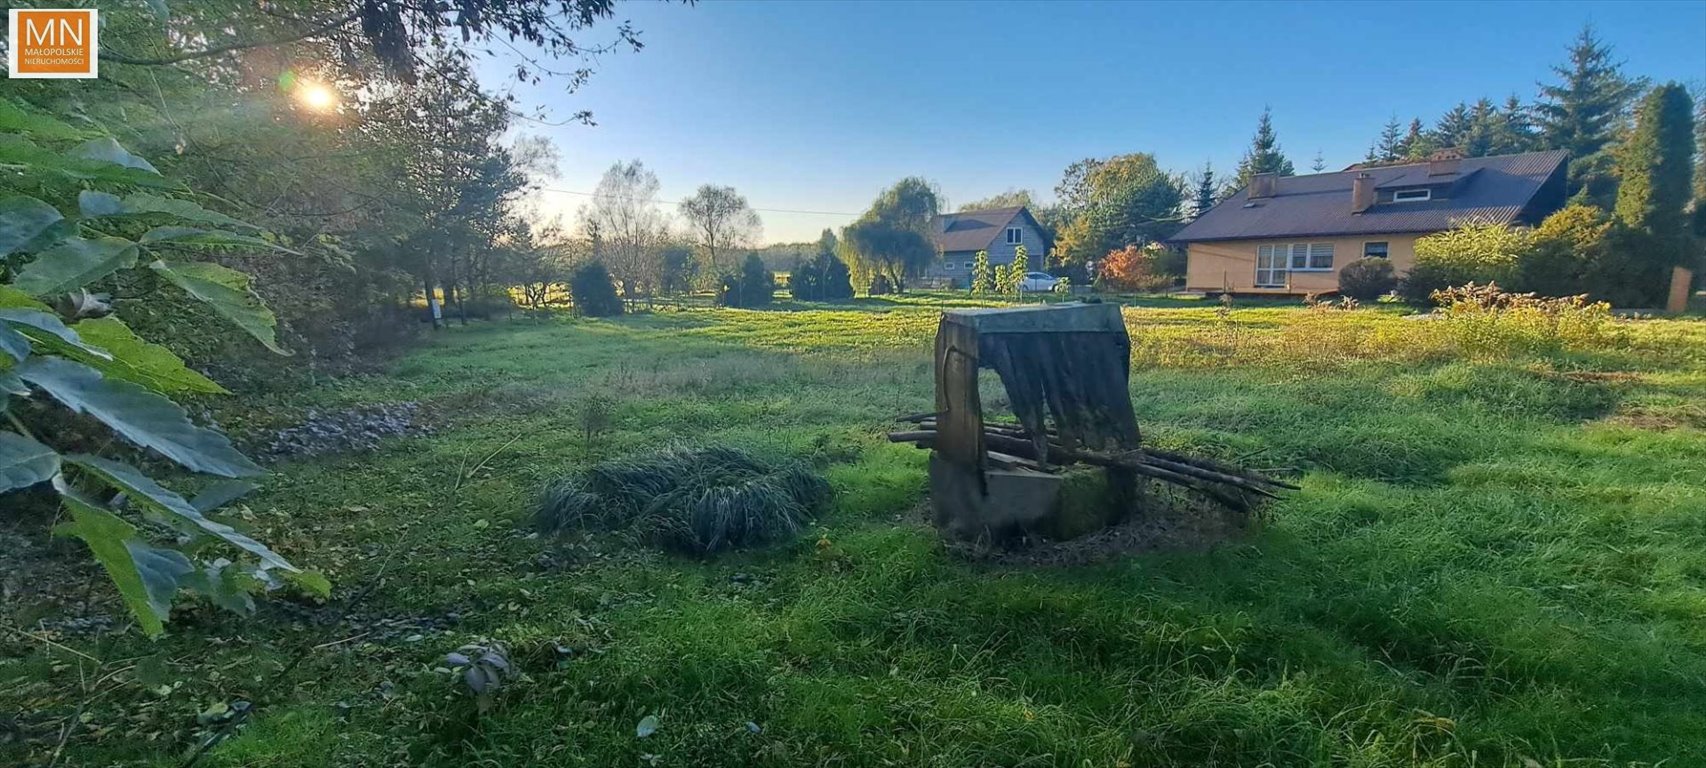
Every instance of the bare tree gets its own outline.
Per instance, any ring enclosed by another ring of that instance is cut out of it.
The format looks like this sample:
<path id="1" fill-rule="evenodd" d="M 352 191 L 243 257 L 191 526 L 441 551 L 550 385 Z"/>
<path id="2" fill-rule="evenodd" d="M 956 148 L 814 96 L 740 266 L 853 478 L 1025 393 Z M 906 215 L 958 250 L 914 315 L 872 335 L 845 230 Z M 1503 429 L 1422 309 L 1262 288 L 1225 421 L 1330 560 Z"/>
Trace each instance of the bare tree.
<path id="1" fill-rule="evenodd" d="M 680 203 L 681 214 L 687 219 L 695 241 L 705 255 L 705 268 L 701 273 L 714 279 L 718 272 L 718 256 L 730 249 L 753 244 L 761 233 L 761 220 L 745 199 L 730 186 L 701 185 L 695 195 Z"/>
<path id="2" fill-rule="evenodd" d="M 655 197 L 660 187 L 657 177 L 637 159 L 626 163 L 618 162 L 608 169 L 595 189 L 592 201 L 581 210 L 583 228 L 594 242 L 595 256 L 603 259 L 610 271 L 622 284 L 624 294 L 631 299 L 641 291 L 655 288 L 661 276 L 660 247 L 668 232 L 668 216 L 657 207 Z"/>

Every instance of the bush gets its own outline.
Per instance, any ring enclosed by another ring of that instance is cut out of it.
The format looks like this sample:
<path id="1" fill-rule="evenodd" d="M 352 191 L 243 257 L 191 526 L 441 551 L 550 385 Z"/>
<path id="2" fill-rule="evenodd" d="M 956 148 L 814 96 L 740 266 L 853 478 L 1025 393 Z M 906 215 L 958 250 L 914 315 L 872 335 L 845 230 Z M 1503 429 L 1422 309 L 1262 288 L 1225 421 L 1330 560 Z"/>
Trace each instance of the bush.
<path id="1" fill-rule="evenodd" d="M 546 532 L 592 528 L 630 531 L 650 544 L 681 552 L 703 554 L 731 548 L 787 541 L 797 536 L 807 521 L 826 506 L 832 492 L 825 478 L 799 464 L 773 465 L 736 449 L 714 447 L 696 450 L 668 448 L 646 456 L 600 463 L 583 475 L 562 479 L 548 488 L 535 519 L 535 525 Z"/>
<path id="2" fill-rule="evenodd" d="M 1345 296 L 1361 301 L 1373 301 L 1391 292 L 1397 287 L 1398 279 L 1389 258 L 1369 257 L 1356 260 L 1344 266 L 1339 273 L 1339 292 Z"/>
<path id="3" fill-rule="evenodd" d="M 1108 252 L 1099 266 L 1096 284 L 1099 288 L 1119 291 L 1142 292 L 1158 292 L 1166 289 L 1173 284 L 1173 277 L 1164 273 L 1161 261 L 1165 250 L 1159 247 L 1143 247 L 1129 245 L 1122 249 Z"/>
<path id="4" fill-rule="evenodd" d="M 1535 231 L 1532 246 L 1519 260 L 1511 285 L 1514 290 L 1548 296 L 1566 296 L 1590 293 L 1589 275 L 1608 260 L 1609 236 L 1613 224 L 1610 215 L 1595 206 L 1572 204 L 1547 217 Z"/>
<path id="5" fill-rule="evenodd" d="M 726 272 L 719 277 L 716 302 L 719 306 L 745 308 L 769 305 L 773 299 L 775 288 L 775 276 L 765 266 L 761 258 L 754 252 L 745 257 L 740 273 Z"/>
<path id="6" fill-rule="evenodd" d="M 1470 358 L 1501 359 L 1520 354 L 1555 354 L 1573 349 L 1594 349 L 1603 345 L 1611 323 L 1610 305 L 1602 302 L 1591 302 L 1583 295 L 1548 299 L 1531 293 L 1504 292 L 1496 284 L 1480 285 L 1470 284 L 1438 291 L 1431 299 L 1440 306 L 1441 328 L 1461 353 Z"/>
<path id="7" fill-rule="evenodd" d="M 570 293 L 576 313 L 583 316 L 596 317 L 616 316 L 623 313 L 623 305 L 617 295 L 611 275 L 603 263 L 595 260 L 587 263 L 576 270 L 570 278 Z"/>
<path id="8" fill-rule="evenodd" d="M 829 301 L 850 299 L 854 294 L 849 272 L 845 264 L 831 253 L 824 252 L 809 260 L 802 261 L 794 270 L 790 278 L 790 288 L 793 299 L 806 301 Z"/>
<path id="9" fill-rule="evenodd" d="M 1517 271 L 1518 262 L 1532 247 L 1533 235 L 1529 230 L 1513 228 L 1499 224 L 1471 223 L 1418 239 L 1416 243 L 1416 263 L 1401 282 L 1400 291 L 1406 300 L 1418 304 L 1429 303 L 1436 291 L 1474 283 L 1482 284 L 1497 283 L 1510 284 Z"/>
<path id="10" fill-rule="evenodd" d="M 879 273 L 873 276 L 867 293 L 872 296 L 883 295 L 889 294 L 893 292 L 892 286 L 887 276 Z"/>

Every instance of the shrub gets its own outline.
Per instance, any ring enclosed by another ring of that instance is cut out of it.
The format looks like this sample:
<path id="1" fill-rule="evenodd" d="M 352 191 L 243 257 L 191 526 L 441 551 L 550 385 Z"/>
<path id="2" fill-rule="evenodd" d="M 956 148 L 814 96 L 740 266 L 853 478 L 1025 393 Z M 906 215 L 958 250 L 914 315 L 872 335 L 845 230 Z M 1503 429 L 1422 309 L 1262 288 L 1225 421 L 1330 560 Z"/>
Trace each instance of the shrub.
<path id="1" fill-rule="evenodd" d="M 1129 245 L 1122 249 L 1108 252 L 1099 266 L 1097 285 L 1103 288 L 1119 291 L 1146 292 L 1156 292 L 1171 287 L 1172 277 L 1163 273 L 1160 261 L 1164 249 L 1157 247 L 1143 247 Z"/>
<path id="2" fill-rule="evenodd" d="M 590 317 L 603 317 L 620 315 L 623 311 L 623 305 L 617 294 L 609 271 L 601 261 L 594 260 L 578 268 L 570 278 L 570 291 L 573 304 L 577 314 Z"/>
<path id="3" fill-rule="evenodd" d="M 853 293 L 850 274 L 845 264 L 831 253 L 824 252 L 811 259 L 800 262 L 790 277 L 790 292 L 795 300 L 812 301 L 844 300 L 852 297 Z"/>
<path id="4" fill-rule="evenodd" d="M 892 294 L 893 290 L 891 284 L 887 276 L 879 273 L 873 276 L 867 293 L 872 296 Z"/>
<path id="5" fill-rule="evenodd" d="M 1471 284 L 1437 291 L 1431 299 L 1440 306 L 1440 327 L 1461 353 L 1470 358 L 1504 358 L 1520 354 L 1555 354 L 1572 349 L 1591 349 L 1603 345 L 1611 322 L 1610 305 L 1603 302 L 1590 302 L 1585 295 L 1556 298 L 1540 297 L 1531 293 L 1514 293 L 1503 291 L 1495 284 L 1480 285 Z"/>
<path id="6" fill-rule="evenodd" d="M 996 286 L 994 273 L 988 259 L 988 254 L 986 250 L 979 250 L 975 256 L 970 288 L 973 293 L 990 293 L 994 291 Z"/>
<path id="7" fill-rule="evenodd" d="M 768 305 L 773 299 L 775 288 L 775 275 L 766 269 L 762 260 L 756 253 L 752 253 L 744 260 L 740 273 L 726 272 L 719 277 L 716 302 L 720 306 L 746 308 Z"/>
<path id="8" fill-rule="evenodd" d="M 669 448 L 644 456 L 600 463 L 582 475 L 559 480 L 546 491 L 534 523 L 545 532 L 592 528 L 629 531 L 651 544 L 676 551 L 703 554 L 733 548 L 786 541 L 798 535 L 805 523 L 826 506 L 832 492 L 825 478 L 801 465 L 767 463 L 737 449 L 714 447 L 703 449 Z"/>
<path id="9" fill-rule="evenodd" d="M 1549 296 L 1566 296 L 1590 293 L 1589 275 L 1608 259 L 1609 235 L 1613 224 L 1610 216 L 1603 210 L 1590 205 L 1572 204 L 1548 216 L 1535 230 L 1532 246 L 1519 260 L 1511 284 L 1515 290 Z"/>
<path id="10" fill-rule="evenodd" d="M 1416 263 L 1401 282 L 1400 290 L 1406 300 L 1419 304 L 1430 302 L 1434 293 L 1443 289 L 1475 283 L 1482 284 L 1497 283 L 1510 284 L 1517 271 L 1517 263 L 1532 247 L 1533 235 L 1529 230 L 1513 228 L 1500 224 L 1470 223 L 1418 239 L 1416 243 Z"/>
<path id="11" fill-rule="evenodd" d="M 1373 301 L 1394 290 L 1399 282 L 1389 258 L 1369 257 L 1356 260 L 1344 266 L 1339 273 L 1339 292 L 1345 296 L 1361 301 Z"/>

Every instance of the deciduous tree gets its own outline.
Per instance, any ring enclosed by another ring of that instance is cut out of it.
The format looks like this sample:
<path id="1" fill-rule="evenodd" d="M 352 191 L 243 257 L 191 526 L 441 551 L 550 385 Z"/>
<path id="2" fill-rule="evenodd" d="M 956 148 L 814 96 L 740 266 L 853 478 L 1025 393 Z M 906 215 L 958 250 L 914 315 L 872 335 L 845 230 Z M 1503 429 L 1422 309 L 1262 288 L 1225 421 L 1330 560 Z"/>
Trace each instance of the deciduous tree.
<path id="1" fill-rule="evenodd" d="M 721 268 L 718 258 L 730 250 L 754 245 L 761 232 L 761 218 L 732 187 L 707 184 L 701 186 L 693 196 L 680 203 L 681 214 L 687 221 L 704 258 L 703 272 L 716 275 Z"/>

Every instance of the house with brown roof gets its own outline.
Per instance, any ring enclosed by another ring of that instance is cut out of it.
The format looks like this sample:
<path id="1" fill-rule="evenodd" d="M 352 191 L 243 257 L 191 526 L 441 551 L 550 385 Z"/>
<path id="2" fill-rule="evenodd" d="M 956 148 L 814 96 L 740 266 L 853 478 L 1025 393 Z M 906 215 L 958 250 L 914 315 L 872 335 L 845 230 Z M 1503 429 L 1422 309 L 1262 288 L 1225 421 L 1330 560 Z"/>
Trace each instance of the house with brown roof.
<path id="1" fill-rule="evenodd" d="M 1344 171 L 1300 176 L 1257 175 L 1251 183 L 1194 220 L 1170 240 L 1187 247 L 1186 289 L 1212 293 L 1281 294 L 1329 293 L 1338 290 L 1338 268 L 1364 257 L 1389 258 L 1400 276 L 1413 265 L 1416 239 L 1469 221 L 1532 226 L 1566 203 L 1567 152 L 1559 150 L 1464 159 L 1446 151 L 1425 162 L 1369 167 L 1355 166 Z"/>
<path id="2" fill-rule="evenodd" d="M 1018 247 L 1024 246 L 1027 251 L 1031 271 L 1040 271 L 1048 246 L 1044 229 L 1024 205 L 938 215 L 932 222 L 931 237 L 939 256 L 923 273 L 926 278 L 946 278 L 961 286 L 968 285 L 972 275 L 972 267 L 977 251 L 987 251 L 991 267 L 1013 262 Z"/>

